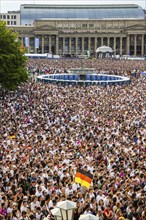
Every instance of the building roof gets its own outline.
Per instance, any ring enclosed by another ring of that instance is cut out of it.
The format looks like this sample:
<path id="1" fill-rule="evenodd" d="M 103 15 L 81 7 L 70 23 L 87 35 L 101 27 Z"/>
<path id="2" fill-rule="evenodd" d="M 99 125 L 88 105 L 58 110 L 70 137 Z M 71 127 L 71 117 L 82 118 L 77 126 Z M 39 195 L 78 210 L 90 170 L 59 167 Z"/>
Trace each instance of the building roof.
<path id="1" fill-rule="evenodd" d="M 22 19 L 26 12 L 28 17 L 29 16 L 30 16 L 32 20 L 45 18 L 50 19 L 87 19 L 100 19 L 98 20 L 105 19 L 135 19 L 144 19 L 145 16 L 144 11 L 139 5 L 133 4 L 126 4 L 98 5 L 55 5 L 35 4 L 22 4 L 21 7 L 21 19 Z"/>

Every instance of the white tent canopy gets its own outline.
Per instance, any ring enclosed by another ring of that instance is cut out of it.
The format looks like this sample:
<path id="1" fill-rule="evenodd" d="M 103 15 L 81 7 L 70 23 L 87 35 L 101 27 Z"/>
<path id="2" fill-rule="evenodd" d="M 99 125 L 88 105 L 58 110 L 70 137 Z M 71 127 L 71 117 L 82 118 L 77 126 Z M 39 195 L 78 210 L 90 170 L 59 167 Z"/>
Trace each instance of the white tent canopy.
<path id="1" fill-rule="evenodd" d="M 113 51 L 111 47 L 107 46 L 103 45 L 105 46 L 101 46 L 97 48 L 96 52 L 99 53 L 112 53 Z"/>
<path id="2" fill-rule="evenodd" d="M 82 214 L 79 219 L 80 220 L 98 220 L 98 217 L 91 214 Z"/>

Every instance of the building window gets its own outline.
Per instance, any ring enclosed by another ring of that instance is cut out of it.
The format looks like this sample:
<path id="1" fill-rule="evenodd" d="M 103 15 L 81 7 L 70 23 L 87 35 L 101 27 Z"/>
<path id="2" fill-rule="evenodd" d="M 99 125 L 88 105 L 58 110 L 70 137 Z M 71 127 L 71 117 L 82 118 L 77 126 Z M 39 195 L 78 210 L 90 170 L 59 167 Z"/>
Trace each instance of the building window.
<path id="1" fill-rule="evenodd" d="M 95 26 L 93 24 L 89 24 L 89 28 L 93 28 Z"/>
<path id="2" fill-rule="evenodd" d="M 7 21 L 7 25 L 10 25 L 10 21 Z"/>
<path id="3" fill-rule="evenodd" d="M 87 28 L 87 24 L 83 24 L 82 27 L 83 28 Z"/>
<path id="4" fill-rule="evenodd" d="M 14 21 L 14 25 L 16 25 L 16 21 Z"/>
<path id="5" fill-rule="evenodd" d="M 16 15 L 14 15 L 14 19 L 16 19 Z"/>
<path id="6" fill-rule="evenodd" d="M 11 16 L 7 15 L 7 19 L 10 19 L 10 17 Z"/>
<path id="7" fill-rule="evenodd" d="M 13 15 L 11 15 L 11 19 L 13 19 Z"/>
<path id="8" fill-rule="evenodd" d="M 6 15 L 3 15 L 3 19 L 6 19 Z"/>

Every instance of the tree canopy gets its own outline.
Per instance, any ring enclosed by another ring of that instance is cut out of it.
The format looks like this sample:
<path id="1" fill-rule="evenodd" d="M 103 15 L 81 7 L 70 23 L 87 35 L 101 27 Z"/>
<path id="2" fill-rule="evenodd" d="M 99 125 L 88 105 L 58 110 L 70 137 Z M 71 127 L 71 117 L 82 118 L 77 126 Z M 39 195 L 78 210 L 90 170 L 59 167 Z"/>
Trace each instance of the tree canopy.
<path id="1" fill-rule="evenodd" d="M 1 88 L 4 88 L 8 90 L 15 90 L 19 84 L 26 81 L 28 77 L 25 65 L 27 59 L 24 55 L 26 49 L 22 47 L 22 43 L 21 42 L 18 38 L 17 33 L 12 30 L 14 29 L 8 29 L 6 28 L 6 24 L 4 21 L 0 21 L 0 84 Z"/>

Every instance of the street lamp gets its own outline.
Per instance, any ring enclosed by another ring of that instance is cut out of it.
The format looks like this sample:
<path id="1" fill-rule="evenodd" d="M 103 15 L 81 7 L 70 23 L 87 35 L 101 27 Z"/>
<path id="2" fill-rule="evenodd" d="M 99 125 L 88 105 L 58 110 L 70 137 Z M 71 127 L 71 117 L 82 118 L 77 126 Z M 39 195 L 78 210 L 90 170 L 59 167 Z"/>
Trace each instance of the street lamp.
<path id="1" fill-rule="evenodd" d="M 59 208 L 55 208 L 51 210 L 52 215 L 54 216 L 55 220 L 62 220 L 61 213 Z"/>
<path id="2" fill-rule="evenodd" d="M 57 206 L 60 210 L 62 218 L 62 220 L 73 220 L 73 212 L 76 207 L 76 203 L 68 200 L 64 201 L 62 201 L 57 203 Z"/>

